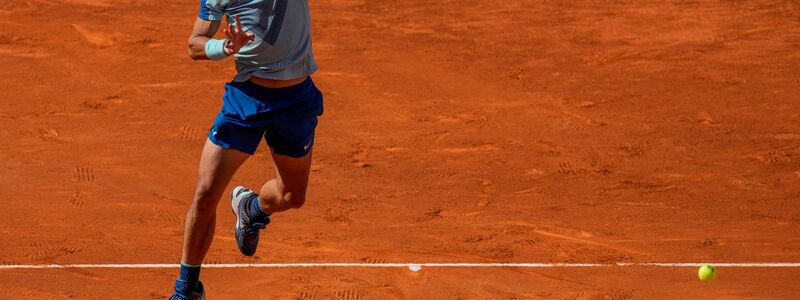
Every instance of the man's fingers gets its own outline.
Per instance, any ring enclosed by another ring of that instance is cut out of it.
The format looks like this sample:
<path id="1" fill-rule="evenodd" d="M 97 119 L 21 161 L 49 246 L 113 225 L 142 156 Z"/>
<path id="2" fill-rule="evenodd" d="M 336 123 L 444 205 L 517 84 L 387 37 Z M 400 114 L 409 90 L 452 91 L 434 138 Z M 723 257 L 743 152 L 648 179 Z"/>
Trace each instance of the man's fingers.
<path id="1" fill-rule="evenodd" d="M 234 28 L 233 24 L 228 24 L 228 29 L 229 27 L 228 31 L 229 30 L 233 36 L 234 35 L 237 33 L 235 27 Z"/>
<path id="2" fill-rule="evenodd" d="M 241 23 L 240 18 L 237 14 L 235 17 L 235 20 L 239 33 L 243 33 L 244 31 Z"/>
<path id="3" fill-rule="evenodd" d="M 255 36 L 253 33 L 246 33 L 246 35 L 250 41 L 253 41 Z"/>
<path id="4" fill-rule="evenodd" d="M 224 29 L 223 31 L 225 34 L 228 40 L 232 40 L 233 38 L 233 36 L 229 29 Z"/>

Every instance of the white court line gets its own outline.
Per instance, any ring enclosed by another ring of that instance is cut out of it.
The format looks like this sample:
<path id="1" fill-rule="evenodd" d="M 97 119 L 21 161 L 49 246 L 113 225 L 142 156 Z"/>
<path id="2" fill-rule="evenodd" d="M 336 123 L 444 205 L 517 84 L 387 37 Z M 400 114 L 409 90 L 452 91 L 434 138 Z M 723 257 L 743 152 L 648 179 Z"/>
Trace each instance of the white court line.
<path id="1" fill-rule="evenodd" d="M 767 263 L 763 262 L 740 263 L 728 262 L 648 262 L 643 263 L 613 263 L 609 264 L 593 263 L 261 263 L 245 264 L 241 263 L 219 264 L 204 264 L 203 267 L 210 268 L 297 268 L 320 267 L 357 267 L 390 268 L 405 267 L 409 268 L 426 267 L 486 268 L 552 268 L 561 267 L 572 268 L 650 266 L 655 267 L 696 267 L 706 264 L 710 264 L 716 267 L 747 268 L 800 268 L 800 263 L 782 262 Z M 178 268 L 180 264 L 8 264 L 0 265 L 0 269 L 49 269 L 72 268 Z"/>

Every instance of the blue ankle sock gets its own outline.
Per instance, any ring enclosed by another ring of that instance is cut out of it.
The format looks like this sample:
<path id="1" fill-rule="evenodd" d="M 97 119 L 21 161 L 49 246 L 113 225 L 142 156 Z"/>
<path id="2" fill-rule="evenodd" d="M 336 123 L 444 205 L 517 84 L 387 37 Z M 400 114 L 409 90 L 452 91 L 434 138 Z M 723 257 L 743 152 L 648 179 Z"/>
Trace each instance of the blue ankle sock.
<path id="1" fill-rule="evenodd" d="M 260 202 L 258 197 L 252 197 L 247 201 L 251 201 L 246 205 L 246 212 L 249 217 L 256 219 L 262 219 L 267 218 L 270 214 L 266 213 L 261 206 Z"/>
<path id="2" fill-rule="evenodd" d="M 180 274 L 179 279 L 184 280 L 191 291 L 195 291 L 197 289 L 201 267 L 201 265 L 192 265 L 181 263 L 180 270 Z"/>

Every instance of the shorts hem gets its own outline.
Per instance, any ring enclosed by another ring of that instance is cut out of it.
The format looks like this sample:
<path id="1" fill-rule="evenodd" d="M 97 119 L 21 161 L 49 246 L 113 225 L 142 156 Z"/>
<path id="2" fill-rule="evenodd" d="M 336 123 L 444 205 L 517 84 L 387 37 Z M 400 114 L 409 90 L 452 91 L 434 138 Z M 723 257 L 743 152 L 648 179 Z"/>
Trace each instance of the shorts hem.
<path id="1" fill-rule="evenodd" d="M 300 158 L 304 157 L 310 153 L 313 148 L 313 146 L 308 148 L 308 149 L 301 152 L 297 152 L 283 151 L 279 150 L 274 147 L 270 146 L 275 154 L 292 157 L 293 158 Z"/>
<path id="2" fill-rule="evenodd" d="M 227 149 L 233 149 L 250 155 L 254 155 L 257 149 L 257 148 L 250 151 L 245 149 L 241 149 L 244 147 L 238 147 L 235 145 L 230 144 L 220 140 L 209 132 L 208 137 L 211 142 L 216 145 L 222 148 Z"/>

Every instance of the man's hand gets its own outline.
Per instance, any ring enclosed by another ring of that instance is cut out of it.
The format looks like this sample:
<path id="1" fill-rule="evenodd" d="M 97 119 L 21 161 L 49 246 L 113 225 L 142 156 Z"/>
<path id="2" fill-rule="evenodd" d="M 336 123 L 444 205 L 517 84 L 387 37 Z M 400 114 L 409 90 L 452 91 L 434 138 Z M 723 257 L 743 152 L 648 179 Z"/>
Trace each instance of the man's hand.
<path id="1" fill-rule="evenodd" d="M 225 46 L 225 52 L 229 55 L 235 54 L 239 52 L 241 48 L 254 39 L 254 34 L 249 32 L 245 32 L 242 27 L 241 21 L 239 16 L 235 16 L 236 26 L 232 24 L 228 24 L 228 28 L 224 30 L 228 41 Z"/>

